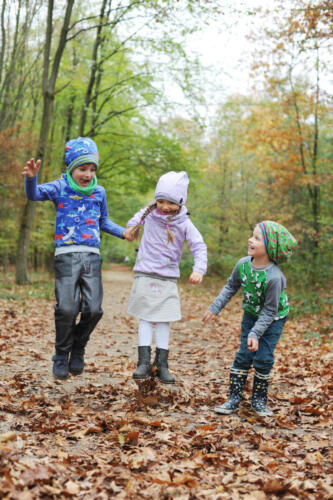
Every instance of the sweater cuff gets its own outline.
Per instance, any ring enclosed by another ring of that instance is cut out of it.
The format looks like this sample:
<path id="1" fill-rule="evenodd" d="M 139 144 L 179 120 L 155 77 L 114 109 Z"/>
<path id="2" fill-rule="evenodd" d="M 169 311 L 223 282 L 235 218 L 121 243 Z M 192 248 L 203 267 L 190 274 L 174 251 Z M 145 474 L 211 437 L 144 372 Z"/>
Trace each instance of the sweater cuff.
<path id="1" fill-rule="evenodd" d="M 215 308 L 213 303 L 211 306 L 210 305 L 208 309 L 213 313 L 213 314 L 218 315 L 220 311 L 218 309 L 215 305 Z"/>

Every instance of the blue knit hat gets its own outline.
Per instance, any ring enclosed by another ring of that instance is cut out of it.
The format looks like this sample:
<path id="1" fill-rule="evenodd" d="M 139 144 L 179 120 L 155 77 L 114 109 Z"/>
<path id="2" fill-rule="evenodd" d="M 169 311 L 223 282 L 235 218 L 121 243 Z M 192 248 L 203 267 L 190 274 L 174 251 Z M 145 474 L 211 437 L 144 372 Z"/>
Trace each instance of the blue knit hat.
<path id="1" fill-rule="evenodd" d="M 77 167 L 83 164 L 87 163 L 91 163 L 95 164 L 97 169 L 99 162 L 99 156 L 97 147 L 95 143 L 92 139 L 85 137 L 79 137 L 76 139 L 74 139 L 67 142 L 65 148 L 65 161 L 68 171 L 70 172 Z"/>

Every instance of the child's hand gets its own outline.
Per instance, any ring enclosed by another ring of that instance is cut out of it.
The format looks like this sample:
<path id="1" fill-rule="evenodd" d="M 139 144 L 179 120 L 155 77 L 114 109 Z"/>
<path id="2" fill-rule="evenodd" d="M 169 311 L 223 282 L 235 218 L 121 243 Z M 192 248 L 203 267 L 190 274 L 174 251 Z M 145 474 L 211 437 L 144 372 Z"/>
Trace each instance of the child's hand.
<path id="1" fill-rule="evenodd" d="M 259 343 L 257 339 L 255 338 L 249 337 L 247 342 L 248 348 L 250 351 L 254 352 L 258 350 L 258 345 Z"/>
<path id="2" fill-rule="evenodd" d="M 39 159 L 35 162 L 34 158 L 31 158 L 30 160 L 26 162 L 26 165 L 23 170 L 23 174 L 27 176 L 29 178 L 34 178 L 37 174 L 39 170 L 41 164 L 41 160 Z"/>
<path id="3" fill-rule="evenodd" d="M 203 281 L 202 280 L 203 277 L 201 273 L 195 271 L 194 270 L 190 276 L 189 281 L 189 282 L 193 284 L 199 284 Z"/>
<path id="4" fill-rule="evenodd" d="M 135 239 L 135 238 L 134 234 L 129 230 L 132 228 L 128 228 L 123 232 L 122 236 L 127 240 L 131 242 Z"/>
<path id="5" fill-rule="evenodd" d="M 216 315 L 208 309 L 205 314 L 203 318 L 202 319 L 203 322 L 207 322 L 212 320 L 212 319 L 216 318 Z"/>

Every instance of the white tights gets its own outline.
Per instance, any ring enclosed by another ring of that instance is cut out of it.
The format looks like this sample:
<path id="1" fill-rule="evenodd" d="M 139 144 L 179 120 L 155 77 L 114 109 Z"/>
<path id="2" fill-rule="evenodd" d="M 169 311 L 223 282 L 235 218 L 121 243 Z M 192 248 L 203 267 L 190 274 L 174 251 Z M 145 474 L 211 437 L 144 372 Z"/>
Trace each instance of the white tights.
<path id="1" fill-rule="evenodd" d="M 153 327 L 154 323 L 150 322 L 140 319 L 139 323 L 138 332 L 138 336 L 139 346 L 151 346 L 152 342 L 153 334 Z M 168 350 L 170 326 L 168 322 L 157 322 L 156 324 L 155 331 L 156 347 Z"/>

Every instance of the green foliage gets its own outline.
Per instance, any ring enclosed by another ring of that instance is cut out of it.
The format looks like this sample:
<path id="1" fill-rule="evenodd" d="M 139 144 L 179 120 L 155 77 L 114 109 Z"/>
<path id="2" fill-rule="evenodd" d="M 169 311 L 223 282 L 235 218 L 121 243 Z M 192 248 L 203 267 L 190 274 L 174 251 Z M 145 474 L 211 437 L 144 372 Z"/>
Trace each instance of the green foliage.
<path id="1" fill-rule="evenodd" d="M 48 274 L 37 272 L 30 272 L 30 280 L 27 286 L 20 286 L 15 283 L 15 277 L 13 272 L 8 272 L 8 273 L 0 275 L 0 299 L 19 301 L 23 301 L 29 299 L 36 299 L 40 298 L 43 299 L 54 300 L 54 283 Z"/>
<path id="2" fill-rule="evenodd" d="M 311 300 L 306 298 L 306 290 L 313 290 L 330 280 L 332 255 L 331 166 L 333 154 L 331 105 L 322 92 L 316 101 L 316 87 L 302 75 L 294 76 L 286 61 L 291 45 L 287 45 L 293 37 L 304 39 L 297 61 L 307 67 L 301 55 L 317 44 L 309 17 L 297 26 L 286 11 L 281 21 L 287 29 L 270 33 L 268 58 L 274 51 L 278 65 L 262 64 L 258 51 L 256 63 L 261 72 L 265 72 L 265 87 L 246 96 L 231 96 L 217 109 L 215 119 L 207 131 L 195 112 L 197 104 L 202 104 L 201 69 L 197 61 L 186 54 L 184 40 L 186 33 L 193 32 L 209 19 L 212 10 L 209 2 L 148 0 L 143 2 L 120 2 L 119 9 L 114 9 L 102 25 L 97 53 L 94 54 L 101 1 L 76 3 L 57 82 L 49 144 L 44 160 L 43 183 L 58 178 L 64 170 L 64 144 L 69 138 L 78 137 L 84 113 L 83 133 L 92 135 L 98 144 L 101 161 L 98 173 L 98 182 L 106 188 L 110 218 L 124 227 L 129 218 L 152 199 L 156 183 L 160 175 L 170 170 L 186 170 L 191 178 L 187 205 L 193 221 L 203 235 L 208 247 L 210 273 L 226 278 L 239 258 L 247 253 L 247 240 L 257 222 L 264 219 L 275 219 L 284 224 L 296 235 L 298 246 L 290 264 L 284 268 L 290 284 L 303 292 L 293 298 L 300 308 L 311 308 Z M 41 92 L 42 60 L 40 49 L 43 44 L 40 28 L 45 22 L 45 9 L 33 10 L 22 7 L 22 25 L 19 30 L 21 45 L 10 76 L 11 85 L 8 94 L 0 95 L 0 116 L 9 118 L 0 136 L 1 171 L 0 214 L 2 229 L 0 237 L 0 262 L 7 267 L 15 248 L 24 201 L 21 167 L 26 159 L 35 154 L 43 103 Z M 37 209 L 29 253 L 31 267 L 51 268 L 54 239 L 55 210 L 51 203 L 39 203 Z M 102 254 L 106 265 L 111 261 L 122 262 L 129 256 L 129 266 L 134 264 L 138 242 L 131 244 L 107 235 L 102 236 Z M 176 85 L 187 99 L 186 119 L 178 115 L 166 92 L 168 85 Z M 186 248 L 181 264 L 182 276 L 189 276 L 193 260 Z M 56 5 L 53 34 L 59 33 L 61 16 L 65 2 Z M 7 44 L 1 83 L 9 66 L 12 44 Z M 315 115 L 319 125 L 317 149 L 314 157 Z M 326 12 L 319 10 L 313 20 L 317 23 Z M 33 20 L 28 31 L 23 30 L 27 18 Z M 301 145 L 305 156 L 305 172 L 300 153 Z M 287 33 L 282 47 L 274 46 Z M 96 75 L 91 83 L 92 69 L 96 66 Z M 90 83 L 93 87 L 87 102 L 87 93 Z M 312 194 L 316 188 L 318 192 L 317 200 Z M 17 127 L 8 126 L 13 119 Z M 300 8 L 296 17 L 303 17 Z M 317 68 L 326 69 L 322 63 Z"/>

